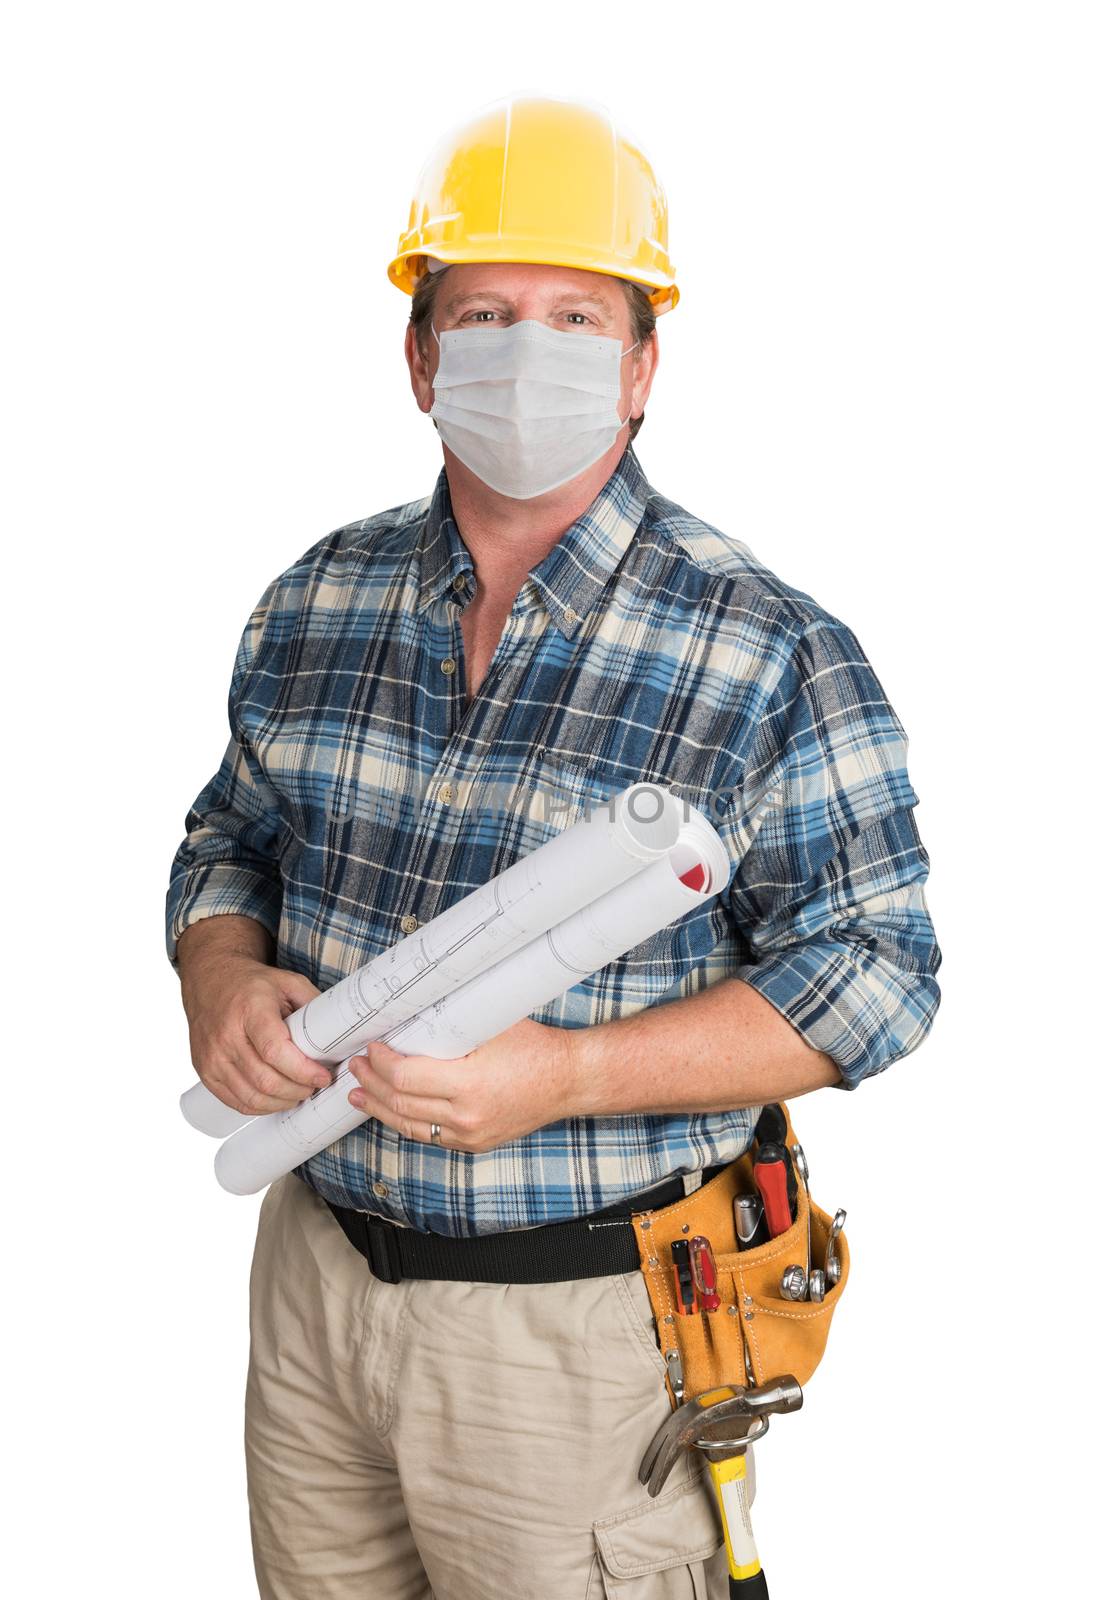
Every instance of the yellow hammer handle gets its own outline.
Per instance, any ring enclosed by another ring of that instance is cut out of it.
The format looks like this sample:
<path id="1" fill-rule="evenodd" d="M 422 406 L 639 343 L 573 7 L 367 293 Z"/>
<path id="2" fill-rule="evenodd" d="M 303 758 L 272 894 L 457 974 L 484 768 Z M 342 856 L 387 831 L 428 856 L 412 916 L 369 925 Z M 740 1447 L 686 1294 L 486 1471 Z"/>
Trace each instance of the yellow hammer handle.
<path id="1" fill-rule="evenodd" d="M 722 1518 L 730 1579 L 730 1592 L 748 1599 L 749 1595 L 767 1597 L 767 1591 L 751 1523 L 747 1478 L 747 1460 L 744 1452 L 723 1460 L 708 1460 L 709 1471 Z"/>

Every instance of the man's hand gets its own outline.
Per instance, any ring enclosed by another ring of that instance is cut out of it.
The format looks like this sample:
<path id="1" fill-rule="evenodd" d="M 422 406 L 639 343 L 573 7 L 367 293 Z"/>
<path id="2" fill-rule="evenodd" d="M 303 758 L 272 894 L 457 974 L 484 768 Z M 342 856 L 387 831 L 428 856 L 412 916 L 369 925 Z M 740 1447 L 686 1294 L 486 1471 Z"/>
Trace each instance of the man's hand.
<path id="1" fill-rule="evenodd" d="M 488 1151 L 571 1114 L 574 1078 L 574 1055 L 569 1030 L 524 1019 L 459 1059 L 441 1060 L 419 1055 L 403 1055 L 380 1040 L 370 1043 L 363 1054 L 352 1058 L 347 1065 L 362 1087 L 350 1091 L 348 1101 L 406 1137 L 430 1143 L 431 1122 L 441 1125 L 440 1144 L 469 1153 Z"/>
<path id="2" fill-rule="evenodd" d="M 184 1008 L 189 1022 L 192 1060 L 201 1081 L 224 1104 L 249 1115 L 288 1110 L 331 1081 L 330 1069 L 306 1057 L 294 1044 L 284 1019 L 320 992 L 302 975 L 269 965 L 259 958 L 260 943 L 241 939 L 241 925 L 251 919 L 227 916 L 207 919 L 185 930 L 178 944 Z M 252 926 L 267 939 L 266 931 L 253 922 Z"/>

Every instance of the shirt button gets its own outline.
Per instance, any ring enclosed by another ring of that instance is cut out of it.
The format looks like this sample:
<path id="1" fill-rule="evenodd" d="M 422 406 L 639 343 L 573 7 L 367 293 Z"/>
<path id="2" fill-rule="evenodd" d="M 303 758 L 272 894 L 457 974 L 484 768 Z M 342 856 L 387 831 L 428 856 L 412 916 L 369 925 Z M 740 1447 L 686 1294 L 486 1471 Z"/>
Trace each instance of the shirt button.
<path id="1" fill-rule="evenodd" d="M 418 918 L 412 914 L 405 914 L 400 921 L 400 926 L 402 933 L 409 934 L 417 930 L 418 925 Z"/>
<path id="2" fill-rule="evenodd" d="M 444 674 L 449 675 L 453 674 L 456 670 L 457 663 L 454 658 L 448 657 L 443 660 L 440 664 L 441 670 Z"/>
<path id="3" fill-rule="evenodd" d="M 387 1185 L 381 1181 L 375 1181 L 372 1186 L 373 1193 L 380 1198 L 385 1198 L 389 1192 Z"/>
<path id="4" fill-rule="evenodd" d="M 579 619 L 579 615 L 571 606 L 566 606 L 563 612 L 563 619 L 568 624 L 572 624 Z"/>
<path id="5" fill-rule="evenodd" d="M 467 575 L 464 573 L 459 573 L 452 581 L 453 590 L 460 591 L 466 588 L 467 582 Z"/>
<path id="6" fill-rule="evenodd" d="M 443 804 L 450 804 L 454 796 L 452 785 L 448 783 L 443 784 L 438 792 L 438 797 Z"/>

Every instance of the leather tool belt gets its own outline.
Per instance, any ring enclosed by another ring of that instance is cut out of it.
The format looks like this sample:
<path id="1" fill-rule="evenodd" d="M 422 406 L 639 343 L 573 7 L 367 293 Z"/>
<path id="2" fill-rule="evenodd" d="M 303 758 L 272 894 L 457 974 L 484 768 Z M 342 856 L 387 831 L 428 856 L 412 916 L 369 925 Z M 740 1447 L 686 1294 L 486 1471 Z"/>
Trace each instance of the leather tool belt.
<path id="1" fill-rule="evenodd" d="M 364 1257 L 374 1276 L 389 1284 L 415 1278 L 497 1283 L 558 1282 L 630 1272 L 639 1268 L 639 1256 L 631 1221 L 633 1215 L 666 1207 L 685 1199 L 685 1183 L 680 1175 L 586 1217 L 536 1227 L 470 1237 L 433 1234 L 400 1226 L 366 1212 L 326 1203 L 353 1246 Z M 709 1183 L 726 1170 L 723 1164 L 704 1169 L 701 1184 Z"/>
<path id="2" fill-rule="evenodd" d="M 814 1202 L 802 1181 L 798 1186 L 796 1218 L 791 1227 L 751 1249 L 738 1250 L 734 1229 L 733 1202 L 735 1194 L 755 1192 L 752 1152 L 747 1151 L 694 1192 L 661 1209 L 632 1217 L 632 1226 L 667 1369 L 667 1392 L 675 1410 L 678 1403 L 672 1374 L 679 1363 L 685 1401 L 723 1385 L 761 1385 L 784 1373 L 804 1385 L 821 1361 L 835 1309 L 848 1282 L 851 1255 L 844 1231 L 836 1233 L 834 1248 L 841 1269 L 837 1281 L 828 1287 L 822 1301 L 788 1300 L 779 1293 L 785 1267 L 825 1268 L 833 1217 Z M 720 1306 L 715 1310 L 686 1316 L 677 1310 L 671 1243 L 698 1235 L 708 1237 L 714 1257 Z M 796 1144 L 788 1108 L 782 1104 L 789 1150 Z"/>

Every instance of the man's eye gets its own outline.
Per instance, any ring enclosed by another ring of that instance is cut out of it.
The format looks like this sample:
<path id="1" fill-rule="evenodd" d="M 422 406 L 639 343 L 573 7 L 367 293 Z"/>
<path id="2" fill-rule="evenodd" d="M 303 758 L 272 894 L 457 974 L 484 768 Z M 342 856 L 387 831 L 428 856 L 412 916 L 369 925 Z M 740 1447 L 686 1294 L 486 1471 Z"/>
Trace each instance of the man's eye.
<path id="1" fill-rule="evenodd" d="M 494 316 L 497 314 L 490 310 L 482 310 L 467 314 L 469 318 L 477 318 Z M 469 320 L 466 316 L 463 320 Z"/>
<path id="2" fill-rule="evenodd" d="M 567 313 L 567 317 L 577 317 L 582 322 L 588 322 L 589 318 L 580 313 Z"/>

